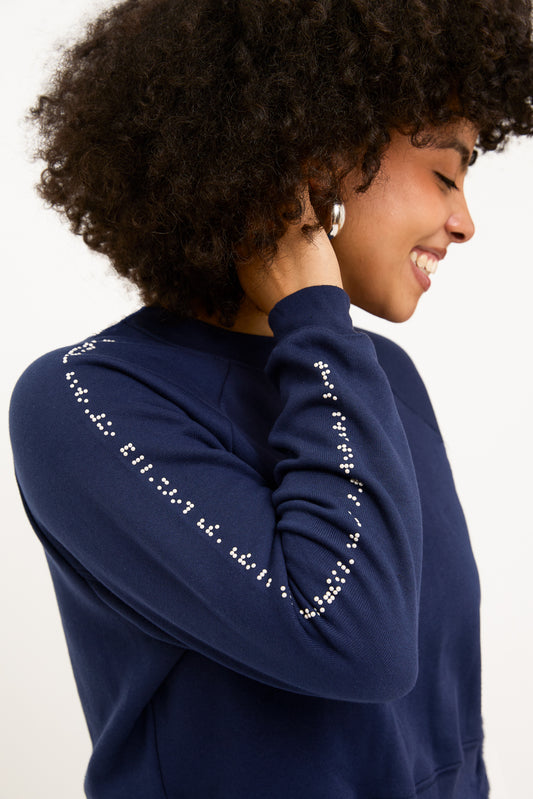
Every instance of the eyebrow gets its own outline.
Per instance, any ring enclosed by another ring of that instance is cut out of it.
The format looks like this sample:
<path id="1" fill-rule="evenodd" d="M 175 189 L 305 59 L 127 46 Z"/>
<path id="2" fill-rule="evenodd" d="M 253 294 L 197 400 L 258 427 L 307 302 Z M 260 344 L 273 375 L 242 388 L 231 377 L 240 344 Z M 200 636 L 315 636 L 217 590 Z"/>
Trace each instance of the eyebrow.
<path id="1" fill-rule="evenodd" d="M 461 168 L 466 171 L 472 160 L 472 155 L 470 151 L 460 139 L 453 137 L 449 138 L 436 140 L 432 146 L 438 149 L 452 149 L 459 153 L 461 157 Z"/>

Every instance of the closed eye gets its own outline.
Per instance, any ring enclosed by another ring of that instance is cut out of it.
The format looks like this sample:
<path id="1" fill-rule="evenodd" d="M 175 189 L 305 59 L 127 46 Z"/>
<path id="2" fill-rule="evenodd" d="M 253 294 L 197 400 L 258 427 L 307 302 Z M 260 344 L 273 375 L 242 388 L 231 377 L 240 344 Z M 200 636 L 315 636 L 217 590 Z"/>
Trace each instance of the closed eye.
<path id="1" fill-rule="evenodd" d="M 448 178 L 442 174 L 438 172 L 435 172 L 435 174 L 438 178 L 447 188 L 452 189 L 458 190 L 458 187 L 454 181 Z"/>

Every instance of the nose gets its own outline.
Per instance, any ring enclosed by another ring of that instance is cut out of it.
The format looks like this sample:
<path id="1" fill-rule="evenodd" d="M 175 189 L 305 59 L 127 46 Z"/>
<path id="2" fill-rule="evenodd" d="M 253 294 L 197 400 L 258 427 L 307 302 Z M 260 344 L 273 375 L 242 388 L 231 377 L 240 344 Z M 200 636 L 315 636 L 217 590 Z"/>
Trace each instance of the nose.
<path id="1" fill-rule="evenodd" d="M 462 194 L 459 206 L 454 208 L 446 223 L 446 229 L 452 241 L 458 243 L 462 243 L 466 242 L 472 238 L 475 232 L 475 227 L 468 208 L 465 197 Z"/>

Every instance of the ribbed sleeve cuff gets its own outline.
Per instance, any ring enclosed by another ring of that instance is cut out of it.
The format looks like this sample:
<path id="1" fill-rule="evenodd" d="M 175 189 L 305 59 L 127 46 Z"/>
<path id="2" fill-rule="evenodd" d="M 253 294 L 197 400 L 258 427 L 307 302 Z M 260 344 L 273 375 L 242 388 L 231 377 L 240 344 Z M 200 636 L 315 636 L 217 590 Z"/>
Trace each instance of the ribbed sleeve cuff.
<path id="1" fill-rule="evenodd" d="M 350 301 L 348 296 L 342 288 L 329 285 L 323 285 L 304 288 L 286 297 L 276 304 L 269 314 L 269 324 L 275 336 L 280 337 L 309 326 L 323 328 L 344 334 L 353 332 L 353 324 L 349 313 Z"/>

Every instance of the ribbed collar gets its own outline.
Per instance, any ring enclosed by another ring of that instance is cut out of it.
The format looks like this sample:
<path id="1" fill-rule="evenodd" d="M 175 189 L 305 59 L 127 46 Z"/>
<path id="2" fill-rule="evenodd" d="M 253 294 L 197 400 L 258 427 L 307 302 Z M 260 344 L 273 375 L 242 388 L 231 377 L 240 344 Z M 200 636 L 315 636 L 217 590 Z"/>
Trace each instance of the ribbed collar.
<path id="1" fill-rule="evenodd" d="M 205 352 L 261 368 L 265 365 L 275 344 L 275 339 L 271 337 L 241 333 L 214 326 L 208 323 L 194 319 L 180 320 L 164 309 L 153 307 L 144 307 L 124 320 L 127 324 L 169 343 Z"/>

